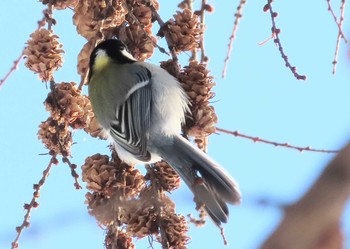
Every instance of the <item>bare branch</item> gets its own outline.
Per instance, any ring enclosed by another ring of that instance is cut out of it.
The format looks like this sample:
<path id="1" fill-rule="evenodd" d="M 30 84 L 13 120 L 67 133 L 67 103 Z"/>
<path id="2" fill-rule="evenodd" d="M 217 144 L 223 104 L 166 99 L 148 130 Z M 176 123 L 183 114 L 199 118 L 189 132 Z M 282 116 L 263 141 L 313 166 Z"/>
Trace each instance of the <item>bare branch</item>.
<path id="1" fill-rule="evenodd" d="M 227 134 L 233 135 L 233 136 L 245 138 L 253 141 L 254 142 L 259 142 L 276 146 L 277 147 L 283 147 L 297 150 L 301 152 L 306 151 L 324 153 L 337 153 L 340 151 L 336 150 L 314 149 L 313 150 L 310 146 L 304 147 L 297 146 L 291 145 L 287 143 L 282 143 L 266 140 L 259 137 L 255 137 L 239 133 L 239 131 L 231 131 L 216 127 L 216 130 Z"/>
<path id="2" fill-rule="evenodd" d="M 337 247 L 326 247 L 329 248 L 341 248 L 342 238 L 339 226 L 340 219 L 346 202 L 350 194 L 350 144 L 348 144 L 328 165 L 319 178 L 304 196 L 296 203 L 286 208 L 284 217 L 280 225 L 267 241 L 263 244 L 262 249 L 299 249 L 322 248 L 317 246 L 330 239 L 336 242 Z"/>
<path id="3" fill-rule="evenodd" d="M 30 215 L 33 208 L 37 208 L 39 205 L 37 201 L 37 200 L 40 196 L 40 191 L 49 175 L 52 165 L 57 164 L 58 164 L 58 162 L 55 156 L 52 156 L 48 165 L 44 171 L 43 170 L 43 175 L 39 182 L 38 183 L 33 185 L 34 190 L 33 196 L 30 203 L 28 204 L 24 204 L 24 208 L 26 211 L 26 215 L 25 213 L 24 219 L 21 225 L 17 227 L 16 228 L 17 235 L 15 239 L 12 243 L 11 249 L 19 248 L 18 247 L 19 243 L 19 239 L 23 231 L 23 229 L 30 226 L 29 219 L 30 221 Z"/>
<path id="4" fill-rule="evenodd" d="M 344 0 L 342 0 L 342 3 L 340 8 L 341 10 L 340 20 L 338 24 L 338 22 L 333 10 L 330 4 L 330 0 L 327 0 L 328 5 L 328 9 L 332 14 L 332 15 L 334 18 L 339 30 L 338 33 L 336 44 L 335 52 L 334 57 L 332 64 L 333 64 L 333 69 L 332 73 L 335 74 L 336 74 L 336 69 L 339 52 L 340 44 L 340 39 L 343 38 L 346 43 L 348 42 L 344 35 L 342 31 L 342 26 L 344 18 L 344 14 L 346 1 Z"/>
<path id="5" fill-rule="evenodd" d="M 296 67 L 291 65 L 289 61 L 288 57 L 285 53 L 279 37 L 280 32 L 281 30 L 280 29 L 276 27 L 275 19 L 278 15 L 278 13 L 273 11 L 271 3 L 274 1 L 272 0 L 268 0 L 268 3 L 263 7 L 264 12 L 270 11 L 270 14 L 272 22 L 272 33 L 274 36 L 275 37 L 274 42 L 277 46 L 282 57 L 285 63 L 285 66 L 288 67 L 293 74 L 296 79 L 301 80 L 306 80 L 306 77 L 307 76 L 298 74 L 296 70 Z"/>
<path id="6" fill-rule="evenodd" d="M 232 52 L 232 48 L 233 42 L 236 36 L 237 28 L 238 30 L 238 25 L 240 20 L 243 16 L 242 14 L 243 8 L 246 3 L 246 0 L 241 0 L 237 8 L 237 10 L 234 16 L 235 16 L 235 19 L 233 28 L 232 33 L 229 39 L 228 49 L 226 57 L 224 61 L 224 67 L 222 73 L 222 78 L 225 78 L 227 66 L 229 61 L 231 52 Z"/>
<path id="7" fill-rule="evenodd" d="M 6 82 L 13 72 L 18 69 L 19 64 L 23 58 L 24 54 L 24 51 L 26 47 L 24 47 L 20 55 L 13 63 L 13 65 L 3 79 L 0 80 L 0 90 L 2 86 L 5 82 Z M 45 23 L 46 17 L 44 17 L 36 23 L 38 23 L 38 26 L 36 30 L 38 30 L 45 25 Z M 45 11 L 44 12 L 45 14 Z"/>

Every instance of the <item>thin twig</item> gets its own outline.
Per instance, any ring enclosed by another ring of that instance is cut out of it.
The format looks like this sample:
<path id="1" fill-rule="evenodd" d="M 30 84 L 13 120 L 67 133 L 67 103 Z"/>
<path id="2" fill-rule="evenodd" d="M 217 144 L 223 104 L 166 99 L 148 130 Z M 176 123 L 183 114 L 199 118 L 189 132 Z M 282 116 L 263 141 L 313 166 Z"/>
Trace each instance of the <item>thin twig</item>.
<path id="1" fill-rule="evenodd" d="M 38 199 L 40 195 L 40 191 L 49 175 L 52 165 L 57 164 L 58 164 L 58 162 L 55 156 L 56 155 L 53 155 L 50 160 L 49 164 L 43 172 L 43 176 L 42 177 L 38 183 L 33 185 L 34 190 L 33 196 L 30 203 L 28 204 L 24 204 L 24 209 L 26 210 L 26 214 L 24 215 L 24 219 L 21 225 L 17 227 L 16 228 L 17 235 L 15 239 L 12 243 L 11 248 L 12 249 L 18 248 L 19 242 L 18 242 L 21 235 L 23 231 L 23 229 L 30 226 L 30 215 L 33 208 L 37 208 L 39 204 L 38 205 L 37 199 Z"/>
<path id="2" fill-rule="evenodd" d="M 246 0 L 241 0 L 238 6 L 235 15 L 234 13 L 235 19 L 233 28 L 232 33 L 229 39 L 228 49 L 225 60 L 224 61 L 224 67 L 222 73 L 222 78 L 225 78 L 228 62 L 229 61 L 232 50 L 233 41 L 234 41 L 238 27 L 239 22 L 242 17 L 243 17 L 242 13 L 244 5 L 246 4 Z"/>
<path id="3" fill-rule="evenodd" d="M 205 54 L 205 50 L 204 37 L 206 25 L 205 24 L 205 6 L 207 5 L 207 1 L 206 0 L 202 0 L 201 8 L 200 13 L 200 23 L 202 31 L 201 34 L 199 46 L 200 46 L 201 54 L 201 59 L 200 61 L 202 64 L 208 61 L 208 59 L 206 55 Z"/>
<path id="4" fill-rule="evenodd" d="M 266 140 L 259 137 L 255 137 L 239 133 L 238 131 L 231 131 L 224 129 L 216 127 L 216 129 L 217 131 L 232 135 L 238 137 L 240 137 L 248 139 L 253 141 L 254 142 L 259 142 L 276 146 L 277 147 L 283 147 L 297 150 L 301 152 L 306 151 L 312 152 L 327 153 L 337 153 L 340 151 L 338 150 L 333 150 L 317 149 L 313 149 L 309 146 L 306 147 L 294 146 L 287 143 L 282 143 Z"/>
<path id="5" fill-rule="evenodd" d="M 275 19 L 278 15 L 278 13 L 273 11 L 271 3 L 274 1 L 272 0 L 267 0 L 268 3 L 265 5 L 263 10 L 266 12 L 267 11 L 271 12 L 270 13 L 271 18 L 272 22 L 272 33 L 273 33 L 275 37 L 274 42 L 277 46 L 282 57 L 285 63 L 285 66 L 288 67 L 293 74 L 296 79 L 301 80 L 306 80 L 306 76 L 305 75 L 301 75 L 297 73 L 296 67 L 291 65 L 289 61 L 288 57 L 285 53 L 281 43 L 281 41 L 279 37 L 280 31 L 281 30 L 276 27 Z"/>
<path id="6" fill-rule="evenodd" d="M 328 8 L 328 12 L 329 10 L 332 15 L 337 26 L 339 31 L 338 31 L 343 39 L 344 39 L 345 43 L 348 43 L 348 41 L 344 34 L 342 30 L 342 24 L 339 23 L 337 18 L 334 12 L 332 7 L 331 6 L 330 0 L 327 0 Z M 340 20 L 344 19 L 344 14 L 343 10 L 345 5 L 345 0 L 342 0 L 341 13 L 342 11 L 341 18 Z"/>
<path id="7" fill-rule="evenodd" d="M 6 82 L 11 75 L 11 74 L 18 69 L 20 63 L 23 58 L 26 47 L 24 47 L 20 55 L 13 63 L 13 65 L 3 79 L 0 80 L 0 90 L 2 86 L 5 82 Z M 36 30 L 38 30 L 45 25 L 45 22 L 46 18 L 44 17 L 36 23 L 38 23 L 38 26 Z"/>
<path id="8" fill-rule="evenodd" d="M 343 33 L 342 32 L 342 26 L 344 18 L 345 5 L 346 1 L 344 0 L 342 0 L 342 3 L 340 8 L 341 10 L 341 12 L 339 24 L 338 23 L 330 4 L 329 0 L 328 1 L 329 9 L 334 17 L 335 17 L 335 20 L 338 25 L 339 30 L 338 33 L 336 45 L 334 58 L 332 63 L 333 65 L 333 69 L 332 73 L 335 74 L 336 74 L 336 69 L 339 52 L 340 44 L 340 40 L 343 36 L 344 41 L 347 43 L 347 41 Z"/>

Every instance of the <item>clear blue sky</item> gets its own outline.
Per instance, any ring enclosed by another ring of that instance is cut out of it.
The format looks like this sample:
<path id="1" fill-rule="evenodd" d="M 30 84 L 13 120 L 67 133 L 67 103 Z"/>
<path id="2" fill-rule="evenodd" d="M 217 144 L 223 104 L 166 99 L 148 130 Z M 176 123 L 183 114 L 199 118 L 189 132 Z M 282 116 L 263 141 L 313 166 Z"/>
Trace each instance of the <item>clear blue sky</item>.
<path id="1" fill-rule="evenodd" d="M 287 69 L 272 40 L 261 47 L 257 44 L 271 36 L 271 17 L 262 11 L 264 3 L 257 1 L 248 1 L 235 40 L 226 79 L 220 77 L 233 23 L 233 17 L 238 1 L 208 1 L 215 6 L 215 12 L 207 17 L 206 52 L 210 59 L 209 67 L 216 81 L 214 105 L 219 117 L 219 127 L 275 141 L 323 149 L 340 149 L 349 139 L 350 115 L 348 110 L 350 105 L 350 67 L 348 57 L 348 47 L 341 43 L 337 75 L 331 75 L 337 28 L 327 8 L 327 1 L 276 1 L 273 6 L 280 13 L 276 23 L 281 30 L 282 42 L 291 62 L 303 74 L 308 74 L 307 82 L 297 81 Z M 209 154 L 229 170 L 240 184 L 243 195 L 242 206 L 230 208 L 230 220 L 225 229 L 229 245 L 224 247 L 218 229 L 210 222 L 203 228 L 191 227 L 189 234 L 192 238 L 189 248 L 217 248 L 248 249 L 257 248 L 278 224 L 282 215 L 279 207 L 269 206 L 263 207 L 257 204 L 259 199 L 266 198 L 285 204 L 291 203 L 299 198 L 313 182 L 333 155 L 308 152 L 300 153 L 294 150 L 275 147 L 222 134 L 210 136 Z M 21 223 L 24 215 L 23 203 L 28 202 L 32 195 L 32 184 L 38 181 L 49 160 L 48 156 L 38 155 L 47 152 L 36 136 L 39 123 L 48 116 L 42 104 L 48 92 L 44 85 L 22 64 L 0 90 L 0 144 L 2 201 L 0 211 L 0 248 L 8 248 L 15 235 L 15 227 Z M 73 186 L 73 180 L 67 165 L 61 164 L 53 168 L 39 199 L 40 207 L 32 212 L 31 227 L 25 230 L 20 241 L 20 248 L 103 248 L 104 231 L 98 227 L 93 217 L 89 217 L 84 200 L 85 190 L 76 191 Z M 0 79 L 4 76 L 20 53 L 31 32 L 37 27 L 36 21 L 42 18 L 42 4 L 35 1 L 12 0 L 11 4 L 1 0 Z M 55 74 L 56 81 L 80 81 L 76 71 L 77 56 L 85 40 L 77 35 L 71 19 L 72 10 L 54 12 L 58 24 L 53 30 L 58 34 L 66 52 L 63 68 Z M 72 161 L 80 166 L 86 157 L 98 152 L 108 154 L 106 142 L 92 139 L 82 131 L 77 131 L 74 135 L 75 144 L 72 150 Z M 195 211 L 190 191 L 184 186 L 172 194 L 179 212 L 186 214 Z M 160 1 L 162 18 L 167 21 L 176 5 L 168 1 Z M 343 222 L 345 234 L 350 235 L 350 205 L 347 206 Z M 156 64 L 168 58 L 157 51 L 150 61 Z M 147 238 L 137 242 L 137 248 L 148 248 Z M 349 23 L 345 21 L 344 32 L 350 34 Z M 333 0 L 335 12 L 339 13 L 338 3 Z M 187 61 L 188 55 L 184 54 L 182 60 Z M 350 247 L 349 235 L 346 248 Z"/>

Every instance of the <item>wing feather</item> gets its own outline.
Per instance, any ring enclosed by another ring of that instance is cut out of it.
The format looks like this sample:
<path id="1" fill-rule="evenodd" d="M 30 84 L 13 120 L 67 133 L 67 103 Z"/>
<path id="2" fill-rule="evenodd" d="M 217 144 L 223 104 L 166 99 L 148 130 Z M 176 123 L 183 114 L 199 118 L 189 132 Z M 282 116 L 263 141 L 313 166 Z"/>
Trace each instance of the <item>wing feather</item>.
<path id="1" fill-rule="evenodd" d="M 147 150 L 147 146 L 149 135 L 151 116 L 151 104 L 152 100 L 151 81 L 151 74 L 148 69 L 140 66 L 140 70 L 136 73 L 135 81 L 137 82 L 130 88 L 125 101 L 116 107 L 116 118 L 110 125 L 110 132 L 114 140 L 124 149 L 135 156 L 138 160 L 147 161 L 150 159 L 150 154 Z"/>

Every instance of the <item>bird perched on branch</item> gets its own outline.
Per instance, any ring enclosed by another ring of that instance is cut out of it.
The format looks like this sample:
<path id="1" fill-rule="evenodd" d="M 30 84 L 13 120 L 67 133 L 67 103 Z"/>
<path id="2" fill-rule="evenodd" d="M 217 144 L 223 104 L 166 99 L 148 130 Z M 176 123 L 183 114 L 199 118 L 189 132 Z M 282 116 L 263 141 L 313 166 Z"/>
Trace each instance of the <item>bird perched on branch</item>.
<path id="1" fill-rule="evenodd" d="M 138 61 L 129 53 L 124 43 L 117 39 L 111 39 L 102 42 L 96 46 L 91 55 L 90 62 L 89 81 L 88 85 L 90 98 L 95 116 L 113 143 L 120 158 L 127 163 L 152 163 L 163 159 L 169 163 L 185 182 L 194 194 L 196 202 L 203 204 L 205 209 L 216 225 L 227 222 L 229 212 L 227 204 L 239 204 L 241 197 L 236 183 L 227 172 L 204 153 L 180 135 L 181 125 L 184 121 L 185 114 L 188 110 L 189 101 L 186 94 L 177 80 L 166 71 L 159 67 L 149 63 Z"/>

